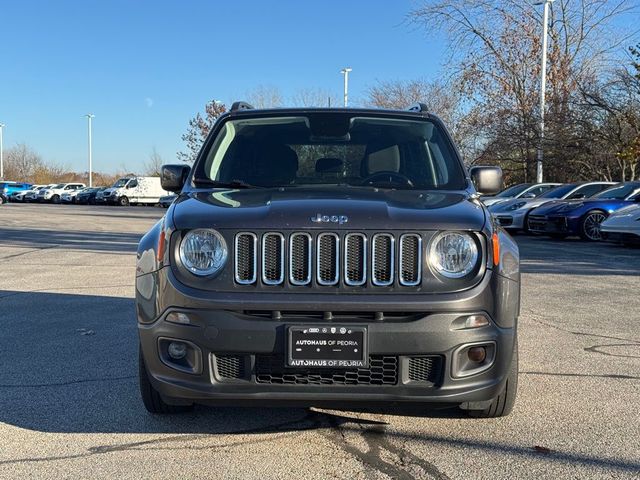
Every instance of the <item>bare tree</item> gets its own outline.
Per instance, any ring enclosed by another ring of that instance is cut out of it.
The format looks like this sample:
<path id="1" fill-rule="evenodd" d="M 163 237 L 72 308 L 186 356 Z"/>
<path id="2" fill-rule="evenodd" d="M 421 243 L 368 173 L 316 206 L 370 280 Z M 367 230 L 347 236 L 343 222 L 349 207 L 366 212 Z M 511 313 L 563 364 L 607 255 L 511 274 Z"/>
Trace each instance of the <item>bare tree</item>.
<path id="1" fill-rule="evenodd" d="M 5 174 L 6 178 L 14 179 L 20 181 L 24 181 L 32 178 L 36 172 L 44 166 L 43 160 L 38 153 L 24 143 L 20 143 L 13 147 L 8 149 L 5 153 Z"/>
<path id="2" fill-rule="evenodd" d="M 222 103 L 215 100 L 212 100 L 205 105 L 205 112 L 204 116 L 198 112 L 189 122 L 189 127 L 186 133 L 182 135 L 182 139 L 186 144 L 186 152 L 178 152 L 177 156 L 179 160 L 190 163 L 194 162 L 205 140 L 217 118 L 227 111 L 226 106 Z"/>
<path id="3" fill-rule="evenodd" d="M 482 148 L 477 160 L 499 162 L 510 175 L 521 180 L 530 180 L 535 169 L 535 148 L 539 140 L 538 119 L 539 62 L 541 51 L 541 13 L 530 1 L 508 0 L 493 2 L 486 0 L 427 0 L 410 15 L 412 20 L 428 28 L 444 31 L 450 39 L 450 75 L 457 78 L 466 102 L 477 106 L 476 136 Z M 624 39 L 624 32 L 612 32 L 616 17 L 637 11 L 633 0 L 557 0 L 553 5 L 551 18 L 547 102 L 547 140 L 545 146 L 545 169 L 549 177 L 563 181 L 568 174 L 567 166 L 576 152 L 575 109 L 579 93 L 579 86 L 601 76 Z M 578 150 L 584 151 L 584 145 L 580 144 Z"/>
<path id="4" fill-rule="evenodd" d="M 292 97 L 291 100 L 292 105 L 303 107 L 327 107 L 340 105 L 338 98 L 328 90 L 319 88 L 310 87 L 310 88 L 301 89 L 295 92 Z"/>
<path id="5" fill-rule="evenodd" d="M 145 175 L 150 176 L 161 176 L 161 169 L 164 162 L 161 156 L 157 151 L 154 146 L 149 156 L 149 160 L 145 164 L 144 169 Z"/>
<path id="6" fill-rule="evenodd" d="M 271 108 L 283 106 L 283 97 L 278 87 L 269 85 L 259 85 L 254 89 L 247 93 L 247 101 L 255 107 L 258 108 Z"/>

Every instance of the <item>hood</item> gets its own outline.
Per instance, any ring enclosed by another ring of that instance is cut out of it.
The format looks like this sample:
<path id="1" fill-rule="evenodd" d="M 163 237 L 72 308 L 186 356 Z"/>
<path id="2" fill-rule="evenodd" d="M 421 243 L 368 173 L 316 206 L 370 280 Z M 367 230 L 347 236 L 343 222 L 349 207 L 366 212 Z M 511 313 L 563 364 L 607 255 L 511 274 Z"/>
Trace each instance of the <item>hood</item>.
<path id="1" fill-rule="evenodd" d="M 512 206 L 518 204 L 523 205 L 518 209 L 523 209 L 528 210 L 539 207 L 545 205 L 557 202 L 557 200 L 546 198 L 535 198 L 527 199 L 519 198 L 515 198 L 495 205 L 490 208 L 490 211 L 495 212 L 501 212 L 505 211 Z"/>
<path id="2" fill-rule="evenodd" d="M 182 193 L 173 205 L 173 221 L 178 229 L 199 228 L 203 227 L 245 229 L 275 229 L 365 230 L 369 229 L 386 230 L 399 229 L 406 230 L 439 229 L 481 230 L 485 222 L 484 208 L 477 202 L 469 199 L 466 193 L 400 190 L 389 190 L 354 187 L 288 187 L 273 189 L 213 190 Z"/>

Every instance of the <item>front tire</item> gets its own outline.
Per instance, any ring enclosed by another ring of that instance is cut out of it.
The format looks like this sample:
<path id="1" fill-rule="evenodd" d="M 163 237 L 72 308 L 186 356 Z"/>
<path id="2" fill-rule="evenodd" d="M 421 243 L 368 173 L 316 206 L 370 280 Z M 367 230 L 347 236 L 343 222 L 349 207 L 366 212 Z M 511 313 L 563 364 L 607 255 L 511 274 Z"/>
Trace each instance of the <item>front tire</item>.
<path id="1" fill-rule="evenodd" d="M 470 417 L 477 418 L 496 418 L 506 416 L 510 414 L 514 407 L 516 398 L 518 381 L 518 345 L 516 338 L 510 370 L 504 387 L 501 393 L 495 398 L 494 398 L 489 406 L 482 410 L 468 410 L 467 413 Z"/>
<path id="2" fill-rule="evenodd" d="M 121 206 L 129 206 L 129 201 L 128 197 L 124 196 L 123 196 L 118 199 L 118 204 Z"/>
<path id="3" fill-rule="evenodd" d="M 602 241 L 602 234 L 600 230 L 600 225 L 607 217 L 606 213 L 600 210 L 593 210 L 586 214 L 581 222 L 580 229 L 580 235 L 584 240 L 591 241 Z"/>
<path id="4" fill-rule="evenodd" d="M 51 199 L 52 203 L 57 204 L 61 203 L 60 202 L 60 196 L 56 194 L 57 195 L 53 195 Z"/>
<path id="5" fill-rule="evenodd" d="M 139 384 L 141 396 L 145 407 L 147 411 L 153 414 L 173 414 L 187 412 L 193 410 L 193 405 L 183 406 L 170 405 L 165 402 L 164 401 L 159 393 L 152 385 L 149 378 L 141 348 L 139 348 Z"/>

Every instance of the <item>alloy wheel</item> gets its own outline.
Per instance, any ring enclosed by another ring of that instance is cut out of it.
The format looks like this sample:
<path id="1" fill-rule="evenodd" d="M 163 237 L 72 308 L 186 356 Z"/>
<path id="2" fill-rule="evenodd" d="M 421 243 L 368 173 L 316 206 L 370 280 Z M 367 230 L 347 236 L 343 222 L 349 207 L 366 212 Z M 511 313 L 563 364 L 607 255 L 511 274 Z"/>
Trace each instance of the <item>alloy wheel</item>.
<path id="1" fill-rule="evenodd" d="M 585 235 L 589 240 L 596 241 L 601 240 L 602 237 L 600 229 L 600 224 L 604 221 L 606 217 L 604 213 L 600 212 L 595 212 L 590 214 L 584 219 L 583 226 L 583 231 Z"/>

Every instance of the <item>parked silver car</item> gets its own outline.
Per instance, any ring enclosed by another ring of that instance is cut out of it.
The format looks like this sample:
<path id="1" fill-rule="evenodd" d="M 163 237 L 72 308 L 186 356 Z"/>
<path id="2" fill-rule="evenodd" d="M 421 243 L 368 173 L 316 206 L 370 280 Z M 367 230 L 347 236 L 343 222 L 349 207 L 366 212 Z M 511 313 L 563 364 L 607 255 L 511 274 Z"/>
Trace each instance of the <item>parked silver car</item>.
<path id="1" fill-rule="evenodd" d="M 514 198 L 523 198 L 528 199 L 535 198 L 548 191 L 560 185 L 560 183 L 547 182 L 549 183 L 540 183 L 536 184 L 526 183 L 517 184 L 506 189 L 494 196 L 482 196 L 480 199 L 487 207 L 496 204 L 504 202 Z"/>

